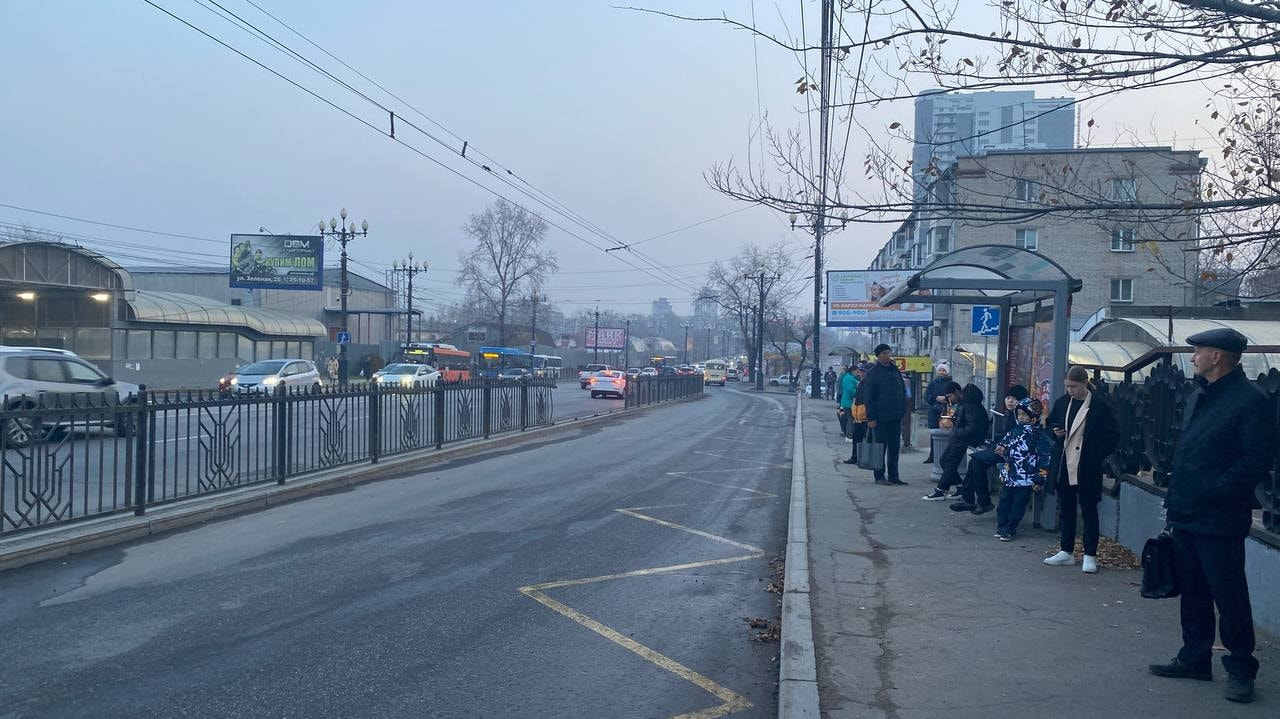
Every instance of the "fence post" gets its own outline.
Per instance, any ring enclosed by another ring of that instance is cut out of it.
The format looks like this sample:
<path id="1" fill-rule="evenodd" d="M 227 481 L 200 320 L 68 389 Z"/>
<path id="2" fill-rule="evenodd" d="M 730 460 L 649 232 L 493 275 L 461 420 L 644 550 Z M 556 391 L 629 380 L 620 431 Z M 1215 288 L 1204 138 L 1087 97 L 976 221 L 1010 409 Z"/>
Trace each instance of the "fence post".
<path id="1" fill-rule="evenodd" d="M 144 515 L 147 496 L 147 468 L 149 455 L 148 449 L 150 429 L 148 422 L 148 416 L 149 394 L 143 384 L 138 390 L 133 420 L 134 436 L 134 489 L 135 515 L 140 516 Z"/>
<path id="2" fill-rule="evenodd" d="M 368 447 L 370 463 L 378 463 L 381 433 L 381 420 L 380 411 L 381 407 L 380 394 L 377 383 L 370 381 L 368 385 Z"/>
<path id="3" fill-rule="evenodd" d="M 283 384 L 278 384 L 275 388 L 271 405 L 273 409 L 273 432 L 274 436 L 273 473 L 278 484 L 284 484 L 287 471 L 287 460 L 288 452 L 287 389 Z"/>
<path id="4" fill-rule="evenodd" d="M 434 420 L 435 444 L 436 448 L 441 449 L 444 441 L 445 429 L 446 425 L 445 420 L 445 394 L 449 391 L 447 386 L 437 382 L 433 389 L 435 413 Z"/>
<path id="5" fill-rule="evenodd" d="M 531 378 L 527 375 L 521 377 L 521 407 L 520 411 L 521 417 L 521 431 L 527 430 L 528 426 L 530 391 L 530 386 Z"/>
<path id="6" fill-rule="evenodd" d="M 502 380 L 495 380 L 484 379 L 483 390 L 482 394 L 483 402 L 482 414 L 483 434 L 484 438 L 489 439 L 491 432 L 491 417 L 492 383 Z"/>

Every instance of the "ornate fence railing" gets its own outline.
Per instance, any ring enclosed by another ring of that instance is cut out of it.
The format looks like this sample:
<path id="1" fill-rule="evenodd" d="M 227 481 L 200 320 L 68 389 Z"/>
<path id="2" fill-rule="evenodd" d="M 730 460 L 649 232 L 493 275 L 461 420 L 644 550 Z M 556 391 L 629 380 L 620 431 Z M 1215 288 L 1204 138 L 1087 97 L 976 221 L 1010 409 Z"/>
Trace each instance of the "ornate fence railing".
<path id="1" fill-rule="evenodd" d="M 1120 446 L 1110 459 L 1113 476 L 1149 472 L 1154 485 L 1168 487 L 1184 409 L 1195 388 L 1192 379 L 1185 376 L 1180 368 L 1169 361 L 1156 363 L 1147 377 L 1141 381 L 1131 379 L 1118 383 L 1101 383 L 1098 392 L 1108 400 L 1116 415 L 1121 432 Z M 1280 534 L 1280 455 L 1271 473 L 1257 488 L 1257 497 L 1264 529 Z M 1252 380 L 1269 400 L 1270 411 L 1280 420 L 1280 372 L 1273 368 L 1268 373 Z M 1155 353 L 1152 359 L 1158 360 L 1170 353 Z"/>
<path id="2" fill-rule="evenodd" d="M 627 381 L 624 406 L 628 409 L 699 396 L 703 394 L 704 384 L 703 377 L 699 375 L 669 375 L 630 377 Z"/>
<path id="3" fill-rule="evenodd" d="M 474 380 L 420 388 L 383 388 L 373 384 L 233 397 L 198 391 L 141 391 L 123 404 L 69 394 L 22 401 L 6 398 L 0 411 L 0 534 L 132 509 L 142 515 L 147 507 L 263 482 L 285 483 L 289 478 L 344 465 L 376 462 L 383 457 L 552 424 L 555 380 L 530 378 L 522 380 Z"/>

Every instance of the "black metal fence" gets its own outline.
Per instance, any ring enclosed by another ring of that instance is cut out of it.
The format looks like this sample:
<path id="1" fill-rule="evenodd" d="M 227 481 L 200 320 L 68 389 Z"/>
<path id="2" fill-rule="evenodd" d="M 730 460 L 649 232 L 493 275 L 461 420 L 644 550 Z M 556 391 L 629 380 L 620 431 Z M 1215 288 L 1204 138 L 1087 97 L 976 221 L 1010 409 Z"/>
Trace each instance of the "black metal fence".
<path id="1" fill-rule="evenodd" d="M 1191 379 L 1184 376 L 1180 368 L 1168 361 L 1157 363 L 1144 380 L 1100 385 L 1099 393 L 1107 398 L 1116 415 L 1121 431 L 1121 444 L 1110 460 L 1115 476 L 1149 471 L 1155 484 L 1164 487 L 1168 485 L 1184 409 L 1196 388 Z M 1280 455 L 1270 475 L 1259 487 L 1257 494 L 1262 510 L 1262 522 L 1267 531 L 1280 533 Z M 1256 378 L 1255 384 L 1268 397 L 1272 414 L 1280 420 L 1280 372 L 1272 368 L 1269 373 Z"/>
<path id="2" fill-rule="evenodd" d="M 624 407 L 628 409 L 694 397 L 702 394 L 704 387 L 703 377 L 699 375 L 671 375 L 628 377 L 626 387 Z"/>
<path id="3" fill-rule="evenodd" d="M 329 468 L 358 463 L 375 463 L 382 457 L 552 424 L 555 380 L 530 378 L 522 380 L 473 380 L 420 388 L 385 388 L 372 384 L 234 397 L 199 391 L 141 392 L 124 403 L 73 395 L 52 395 L 18 409 L 0 410 L 0 534 L 130 509 L 140 515 L 150 506 L 263 482 L 285 483 L 286 479 Z M 14 405 L 7 397 L 0 408 Z"/>

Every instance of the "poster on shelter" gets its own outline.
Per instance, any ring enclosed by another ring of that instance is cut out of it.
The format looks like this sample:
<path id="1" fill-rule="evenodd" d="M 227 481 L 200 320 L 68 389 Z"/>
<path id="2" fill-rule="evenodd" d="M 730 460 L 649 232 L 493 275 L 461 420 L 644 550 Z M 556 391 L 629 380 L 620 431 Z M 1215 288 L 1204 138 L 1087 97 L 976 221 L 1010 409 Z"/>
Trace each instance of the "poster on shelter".
<path id="1" fill-rule="evenodd" d="M 932 305 L 915 301 L 884 307 L 878 302 L 899 285 L 905 283 L 914 272 L 910 270 L 863 270 L 858 271 L 828 271 L 827 276 L 827 302 L 826 323 L 828 327 L 899 327 L 930 326 L 932 322 Z"/>
<path id="2" fill-rule="evenodd" d="M 323 240 L 321 236 L 233 234 L 231 238 L 230 264 L 229 269 L 230 287 L 253 289 L 321 290 L 323 286 Z"/>

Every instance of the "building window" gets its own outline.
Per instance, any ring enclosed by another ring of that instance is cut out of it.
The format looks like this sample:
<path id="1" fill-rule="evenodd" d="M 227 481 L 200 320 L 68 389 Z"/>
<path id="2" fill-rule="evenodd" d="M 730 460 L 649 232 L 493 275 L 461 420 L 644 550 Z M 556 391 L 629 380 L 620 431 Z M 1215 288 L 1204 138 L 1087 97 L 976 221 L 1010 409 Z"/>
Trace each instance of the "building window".
<path id="1" fill-rule="evenodd" d="M 1136 180 L 1133 178 L 1113 178 L 1112 183 L 1112 199 L 1121 202 L 1136 202 Z"/>
<path id="2" fill-rule="evenodd" d="M 1110 298 L 1112 302 L 1133 302 L 1133 279 L 1112 279 L 1110 282 Z"/>
<path id="3" fill-rule="evenodd" d="M 1135 232 L 1133 228 L 1114 228 L 1111 233 L 1111 251 L 1116 252 L 1134 252 Z"/>
<path id="4" fill-rule="evenodd" d="M 128 330 L 126 359 L 133 360 L 151 359 L 151 332 L 146 330 Z"/>
<path id="5" fill-rule="evenodd" d="M 935 227 L 930 231 L 932 240 L 931 245 L 932 249 L 932 253 L 939 254 L 947 253 L 951 251 L 951 240 L 950 227 L 942 226 L 944 227 Z"/>
<path id="6" fill-rule="evenodd" d="M 1017 229 L 1015 233 L 1015 246 L 1021 249 L 1032 251 L 1038 250 L 1038 229 L 1022 229 Z"/>
<path id="7" fill-rule="evenodd" d="M 1038 182 L 1022 179 L 1016 181 L 1016 197 L 1018 201 L 1025 202 L 1038 202 L 1040 195 L 1040 186 Z"/>
<path id="8" fill-rule="evenodd" d="M 175 358 L 175 339 L 173 331 L 156 331 L 153 333 L 152 358 L 157 359 L 171 359 Z M 131 359 L 138 359 L 132 356 Z"/>

